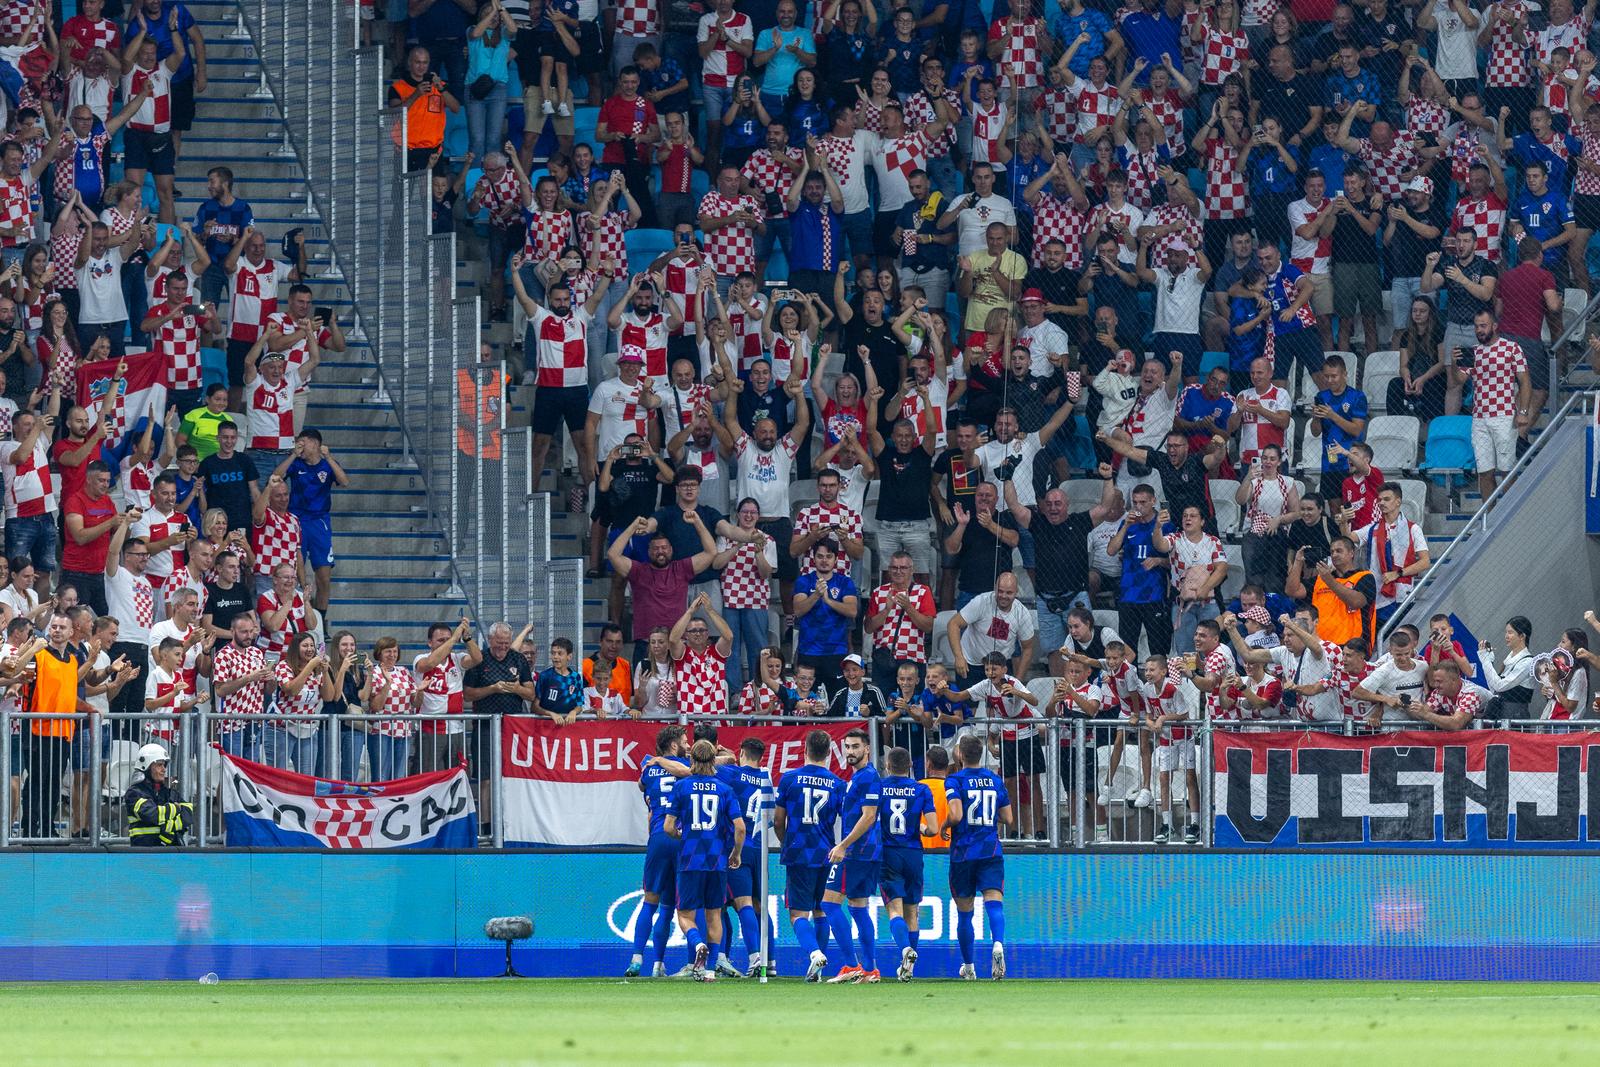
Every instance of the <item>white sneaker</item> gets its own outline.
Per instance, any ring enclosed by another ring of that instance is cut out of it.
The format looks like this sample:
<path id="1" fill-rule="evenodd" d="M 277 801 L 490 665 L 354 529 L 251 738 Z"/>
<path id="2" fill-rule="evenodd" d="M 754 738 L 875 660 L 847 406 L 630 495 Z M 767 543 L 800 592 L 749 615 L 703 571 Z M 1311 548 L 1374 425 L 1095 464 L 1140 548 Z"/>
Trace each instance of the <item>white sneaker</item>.
<path id="1" fill-rule="evenodd" d="M 958 972 L 958 976 L 961 980 L 970 981 L 976 981 L 977 977 L 974 964 L 962 964 Z"/>
<path id="2" fill-rule="evenodd" d="M 542 102 L 542 114 L 547 115 L 551 115 L 555 113 L 555 110 L 552 102 L 547 99 Z"/>
<path id="3" fill-rule="evenodd" d="M 1102 803 L 1109 804 L 1119 799 L 1113 778 L 1108 772 L 1103 780 L 1100 792 L 1100 799 Z"/>
<path id="4" fill-rule="evenodd" d="M 1150 807 L 1153 801 L 1153 795 L 1149 789 L 1142 786 L 1133 797 L 1133 803 L 1136 808 L 1144 809 Z"/>
<path id="5" fill-rule="evenodd" d="M 1001 980 L 1005 978 L 1006 966 L 1004 949 L 1001 943 L 995 942 L 992 949 L 991 959 L 992 963 L 992 980 Z"/>
<path id="6" fill-rule="evenodd" d="M 664 978 L 668 977 L 668 973 L 663 962 L 657 961 L 653 966 L 651 974 L 651 978 Z"/>
<path id="7" fill-rule="evenodd" d="M 1093 838 L 1093 843 L 1097 845 L 1105 844 L 1109 843 L 1111 839 L 1107 827 L 1103 826 L 1097 826 Z"/>
<path id="8" fill-rule="evenodd" d="M 572 112 L 568 104 L 563 101 L 558 106 L 556 110 L 556 114 L 562 117 L 570 117 Z"/>
<path id="9" fill-rule="evenodd" d="M 914 975 L 914 967 L 918 957 L 916 950 L 908 946 L 902 949 L 901 962 L 897 970 L 897 977 L 900 982 L 909 982 Z"/>
<path id="10" fill-rule="evenodd" d="M 760 977 L 762 970 L 762 955 L 758 952 L 750 955 L 747 969 L 743 976 L 747 978 L 756 978 Z"/>
<path id="11" fill-rule="evenodd" d="M 827 958 L 821 950 L 814 950 L 810 956 L 810 962 L 804 980 L 809 983 L 815 983 L 819 981 L 822 973 L 827 965 Z"/>
<path id="12" fill-rule="evenodd" d="M 721 956 L 715 967 L 715 973 L 721 977 L 736 978 L 741 978 L 745 976 L 728 960 L 726 956 Z"/>

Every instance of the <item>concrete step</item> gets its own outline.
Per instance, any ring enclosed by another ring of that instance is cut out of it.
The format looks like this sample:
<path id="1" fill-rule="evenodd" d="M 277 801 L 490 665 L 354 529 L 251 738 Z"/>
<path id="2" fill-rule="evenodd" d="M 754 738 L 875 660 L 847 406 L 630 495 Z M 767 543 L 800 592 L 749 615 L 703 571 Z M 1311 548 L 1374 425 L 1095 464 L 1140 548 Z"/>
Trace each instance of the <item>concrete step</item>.
<path id="1" fill-rule="evenodd" d="M 416 555 L 435 555 L 445 550 L 442 539 L 430 533 L 399 531 L 375 532 L 346 532 L 343 522 L 335 521 L 333 538 L 336 557 L 346 552 L 358 552 L 372 554 L 386 553 L 396 557 Z"/>

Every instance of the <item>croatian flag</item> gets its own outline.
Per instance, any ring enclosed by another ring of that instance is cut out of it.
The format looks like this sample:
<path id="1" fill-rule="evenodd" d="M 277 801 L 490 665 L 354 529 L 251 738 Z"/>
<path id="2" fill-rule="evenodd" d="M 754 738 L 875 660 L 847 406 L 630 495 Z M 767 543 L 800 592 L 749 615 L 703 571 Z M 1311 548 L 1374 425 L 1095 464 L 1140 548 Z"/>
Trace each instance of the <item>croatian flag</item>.
<path id="1" fill-rule="evenodd" d="M 158 427 L 162 424 L 167 398 L 165 361 L 157 352 L 127 354 L 119 366 L 119 360 L 111 359 L 81 363 L 76 369 L 77 403 L 98 416 L 98 406 L 119 376 L 124 380 L 112 409 L 110 443 L 117 444 L 130 427 L 148 415 Z"/>
<path id="2" fill-rule="evenodd" d="M 453 849 L 477 847 L 478 829 L 474 795 L 465 766 L 383 782 L 353 783 L 310 777 L 236 757 L 219 751 L 223 763 L 222 796 L 226 843 L 230 847 L 357 849 Z"/>

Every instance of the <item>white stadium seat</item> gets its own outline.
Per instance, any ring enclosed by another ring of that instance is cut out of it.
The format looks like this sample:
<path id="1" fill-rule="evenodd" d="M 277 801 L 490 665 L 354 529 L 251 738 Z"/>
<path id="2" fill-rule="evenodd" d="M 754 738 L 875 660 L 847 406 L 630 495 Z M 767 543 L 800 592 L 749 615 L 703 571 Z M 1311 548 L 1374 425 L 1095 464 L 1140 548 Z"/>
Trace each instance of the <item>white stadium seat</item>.
<path id="1" fill-rule="evenodd" d="M 1381 415 L 1370 417 L 1365 436 L 1366 443 L 1373 449 L 1373 465 L 1386 474 L 1402 471 L 1413 471 L 1417 468 L 1420 427 L 1419 420 L 1414 416 Z"/>

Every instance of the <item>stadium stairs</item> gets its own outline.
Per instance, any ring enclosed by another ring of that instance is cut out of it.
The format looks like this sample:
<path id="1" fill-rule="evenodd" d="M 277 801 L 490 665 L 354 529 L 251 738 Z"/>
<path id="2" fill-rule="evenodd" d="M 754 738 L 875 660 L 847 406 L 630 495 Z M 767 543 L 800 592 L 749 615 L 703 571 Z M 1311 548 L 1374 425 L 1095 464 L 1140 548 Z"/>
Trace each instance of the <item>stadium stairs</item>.
<path id="1" fill-rule="evenodd" d="M 449 594 L 448 555 L 439 530 L 427 516 L 422 485 L 413 464 L 403 453 L 400 432 L 388 401 L 376 397 L 375 364 L 365 339 L 351 325 L 349 293 L 330 256 L 321 218 L 307 210 L 304 171 L 288 142 L 274 100 L 257 96 L 262 71 L 249 40 L 236 38 L 237 5 L 230 2 L 193 2 L 188 5 L 205 34 L 210 74 L 208 91 L 198 98 L 194 129 L 185 137 L 176 177 L 179 218 L 190 218 L 206 196 L 205 170 L 224 164 L 234 171 L 236 192 L 253 206 L 256 227 L 267 236 L 269 254 L 278 255 L 282 237 L 294 227 L 304 227 L 315 305 L 331 307 L 346 332 L 348 351 L 326 356 L 314 376 L 305 423 L 318 429 L 352 478 L 352 487 L 334 492 L 334 547 L 336 562 L 328 619 L 329 630 L 351 629 L 365 648 L 384 634 L 399 637 L 403 649 L 423 650 L 425 623 L 459 613 L 466 601 Z"/>

